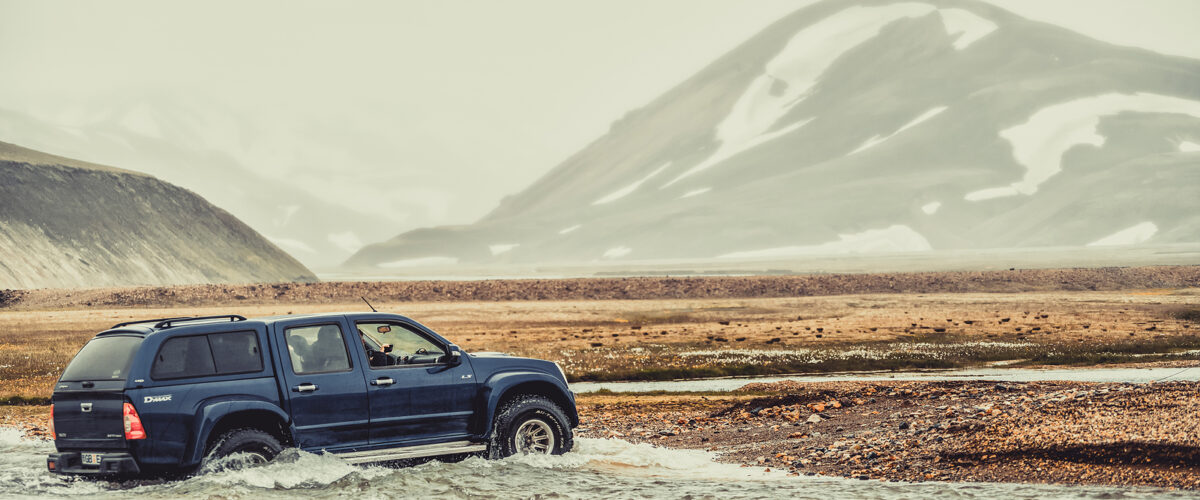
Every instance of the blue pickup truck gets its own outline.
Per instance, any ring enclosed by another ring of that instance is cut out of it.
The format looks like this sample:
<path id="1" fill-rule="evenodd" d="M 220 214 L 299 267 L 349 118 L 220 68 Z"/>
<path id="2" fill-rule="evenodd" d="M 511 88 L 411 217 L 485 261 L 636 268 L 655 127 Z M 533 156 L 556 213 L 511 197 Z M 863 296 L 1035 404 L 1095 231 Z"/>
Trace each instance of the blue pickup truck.
<path id="1" fill-rule="evenodd" d="M 494 458 L 520 453 L 560 454 L 571 450 L 578 414 L 563 371 L 556 363 L 495 354 L 469 353 L 404 315 L 373 313 L 295 315 L 248 319 L 237 315 L 159 319 L 118 324 L 94 337 L 75 356 L 54 387 L 51 425 L 57 452 L 47 456 L 47 469 L 60 474 L 117 476 L 190 472 L 213 459 L 234 455 L 251 462 L 267 462 L 286 447 L 331 454 L 355 464 L 451 455 L 482 454 Z"/>

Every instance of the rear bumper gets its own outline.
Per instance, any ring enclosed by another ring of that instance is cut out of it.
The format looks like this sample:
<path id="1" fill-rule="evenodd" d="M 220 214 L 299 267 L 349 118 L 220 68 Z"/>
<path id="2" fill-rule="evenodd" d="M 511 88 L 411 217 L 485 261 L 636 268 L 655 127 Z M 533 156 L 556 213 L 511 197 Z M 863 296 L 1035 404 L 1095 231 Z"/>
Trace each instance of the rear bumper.
<path id="1" fill-rule="evenodd" d="M 61 474 L 84 475 L 135 475 L 141 473 L 140 468 L 131 454 L 127 453 L 102 453 L 99 465 L 83 465 L 80 452 L 60 452 L 50 454 L 47 458 L 47 466 L 50 472 Z"/>

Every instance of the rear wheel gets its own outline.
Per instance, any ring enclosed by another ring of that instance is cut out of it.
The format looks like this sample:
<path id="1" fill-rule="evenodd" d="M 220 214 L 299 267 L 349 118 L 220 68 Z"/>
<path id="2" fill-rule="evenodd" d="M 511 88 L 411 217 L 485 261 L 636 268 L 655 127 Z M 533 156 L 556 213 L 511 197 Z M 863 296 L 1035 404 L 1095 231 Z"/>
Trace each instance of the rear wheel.
<path id="1" fill-rule="evenodd" d="M 254 466 L 267 463 L 282 451 L 283 447 L 279 440 L 272 435 L 259 429 L 244 428 L 230 430 L 225 433 L 211 446 L 204 460 L 204 469 L 221 459 L 236 455 L 240 458 L 235 465 L 242 466 Z"/>
<path id="2" fill-rule="evenodd" d="M 566 416 L 559 406 L 547 398 L 535 395 L 525 395 L 514 398 L 500 407 L 494 419 L 492 439 L 489 445 L 488 454 L 489 458 L 501 458 L 517 454 L 561 454 L 571 450 L 573 443 L 573 435 Z"/>

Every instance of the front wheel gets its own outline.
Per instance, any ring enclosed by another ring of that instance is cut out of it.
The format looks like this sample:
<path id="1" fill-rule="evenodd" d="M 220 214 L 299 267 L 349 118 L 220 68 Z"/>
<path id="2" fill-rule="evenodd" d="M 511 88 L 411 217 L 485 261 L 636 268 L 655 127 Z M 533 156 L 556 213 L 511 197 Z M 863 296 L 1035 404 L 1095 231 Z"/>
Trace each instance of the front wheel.
<path id="1" fill-rule="evenodd" d="M 488 454 L 489 458 L 501 458 L 517 454 L 561 454 L 571 450 L 573 446 L 573 435 L 564 412 L 558 405 L 543 396 L 529 395 L 516 397 L 500 407 L 494 419 L 492 438 L 489 444 Z"/>

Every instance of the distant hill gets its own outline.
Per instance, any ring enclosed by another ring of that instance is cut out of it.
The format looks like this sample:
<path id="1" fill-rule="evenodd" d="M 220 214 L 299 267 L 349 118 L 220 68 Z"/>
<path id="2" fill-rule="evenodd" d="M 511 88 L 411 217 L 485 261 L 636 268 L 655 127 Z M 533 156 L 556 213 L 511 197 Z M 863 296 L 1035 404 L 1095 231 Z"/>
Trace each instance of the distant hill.
<path id="1" fill-rule="evenodd" d="M 472 225 L 419 229 L 362 249 L 346 263 L 353 268 L 396 268 L 423 263 L 617 262 L 633 260 L 785 258 L 824 254 L 936 250 L 1200 243 L 1200 61 L 1103 43 L 1052 25 L 1030 21 L 985 3 L 967 0 L 828 0 L 800 10 L 775 23 L 662 96 L 613 124 L 610 131 Z"/>
<path id="2" fill-rule="evenodd" d="M 0 288 L 84 287 L 202 283 L 229 283 L 315 281 L 315 276 L 309 270 L 234 217 L 191 192 L 144 174 L 53 156 L 0 141 Z"/>
<path id="3" fill-rule="evenodd" d="M 303 189 L 292 179 L 264 173 L 283 159 L 267 156 L 250 160 L 237 148 L 256 143 L 264 131 L 246 117 L 209 102 L 196 102 L 155 93 L 106 96 L 102 102 L 90 103 L 84 111 L 67 105 L 63 110 L 45 110 L 45 116 L 0 108 L 0 139 L 69 157 L 83 157 L 143 172 L 195 192 L 238 218 L 311 269 L 336 267 L 362 246 L 361 241 L 376 241 L 393 233 L 405 216 L 383 217 L 362 206 L 350 208 L 333 192 L 312 193 Z M 279 134 L 291 141 L 281 148 L 289 154 L 315 161 L 323 155 L 319 133 L 306 129 Z M 84 116 L 74 121 L 58 122 L 57 115 Z M 359 161 L 355 158 L 338 161 Z"/>

